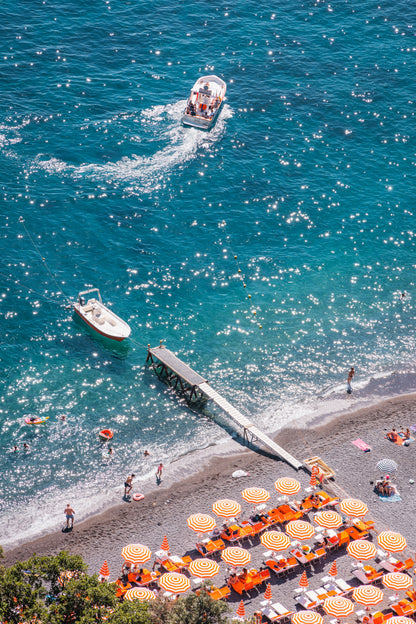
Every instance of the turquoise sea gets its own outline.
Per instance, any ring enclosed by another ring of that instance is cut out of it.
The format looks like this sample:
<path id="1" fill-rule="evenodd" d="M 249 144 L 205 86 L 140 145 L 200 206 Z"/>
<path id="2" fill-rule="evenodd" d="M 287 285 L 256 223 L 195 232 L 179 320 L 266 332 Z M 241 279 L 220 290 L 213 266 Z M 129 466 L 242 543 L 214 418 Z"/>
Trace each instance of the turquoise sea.
<path id="1" fill-rule="evenodd" d="M 198 468 L 201 448 L 213 453 L 230 438 L 220 414 L 192 411 L 145 367 L 147 345 L 165 344 L 210 381 L 214 387 L 269 434 L 298 418 L 306 422 L 416 388 L 415 349 L 415 105 L 416 5 L 402 1 L 345 0 L 293 2 L 149 1 L 105 0 L 89 3 L 48 0 L 3 0 L 0 25 L 0 185 L 2 193 L 0 285 L 1 370 L 0 383 L 0 542 L 6 546 L 62 525 L 64 504 L 71 501 L 79 519 L 121 500 L 123 478 L 133 470 L 144 488 L 154 484 L 155 465 L 164 462 L 166 482 Z M 65 306 L 83 289 L 98 286 L 106 303 L 132 326 L 132 338 L 116 346 L 90 335 Z M 180 118 L 191 86 L 200 75 L 215 73 L 228 83 L 227 99 L 215 128 L 209 133 L 181 127 Z M 114 429 L 114 455 L 110 462 L 96 434 L 105 426 Z M 25 426 L 24 417 L 34 414 L 50 416 L 42 427 Z M 352 399 L 345 394 L 347 371 L 356 367 Z"/>

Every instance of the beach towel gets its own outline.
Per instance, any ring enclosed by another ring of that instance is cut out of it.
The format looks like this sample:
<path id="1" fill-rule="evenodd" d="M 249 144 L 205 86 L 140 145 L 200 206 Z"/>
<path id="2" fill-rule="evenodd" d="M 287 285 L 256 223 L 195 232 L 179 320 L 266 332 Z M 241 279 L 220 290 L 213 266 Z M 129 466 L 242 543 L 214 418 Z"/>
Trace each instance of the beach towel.
<path id="1" fill-rule="evenodd" d="M 388 497 L 379 495 L 379 499 L 384 502 L 398 502 L 402 501 L 402 500 L 399 494 L 398 495 L 397 493 L 392 496 Z"/>
<path id="2" fill-rule="evenodd" d="M 416 438 L 411 437 L 407 439 L 404 439 L 404 434 L 400 433 L 398 433 L 396 440 L 390 440 L 392 441 L 396 444 L 399 445 L 403 445 L 407 446 Z"/>
<path id="3" fill-rule="evenodd" d="M 412 425 L 408 428 L 412 431 L 416 431 L 416 425 Z"/>
<path id="4" fill-rule="evenodd" d="M 362 450 L 365 452 L 369 452 L 371 449 L 372 448 L 361 439 L 359 438 L 357 439 L 351 442 L 351 443 L 361 450 Z"/>

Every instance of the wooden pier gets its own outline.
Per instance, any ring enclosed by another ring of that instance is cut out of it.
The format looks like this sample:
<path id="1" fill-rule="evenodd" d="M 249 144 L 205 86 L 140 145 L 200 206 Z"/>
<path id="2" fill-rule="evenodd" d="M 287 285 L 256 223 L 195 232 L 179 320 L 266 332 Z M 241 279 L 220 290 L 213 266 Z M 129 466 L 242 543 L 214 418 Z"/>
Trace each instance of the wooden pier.
<path id="1" fill-rule="evenodd" d="M 172 352 L 162 345 L 152 348 L 148 347 L 148 353 L 146 362 L 150 364 L 159 376 L 165 379 L 172 387 L 181 391 L 189 401 L 205 398 L 213 400 L 228 416 L 234 423 L 243 429 L 243 437 L 248 443 L 259 442 L 267 449 L 297 470 L 303 468 L 303 464 L 291 455 L 267 436 L 245 416 L 225 399 L 209 385 L 208 381 L 183 362 Z"/>

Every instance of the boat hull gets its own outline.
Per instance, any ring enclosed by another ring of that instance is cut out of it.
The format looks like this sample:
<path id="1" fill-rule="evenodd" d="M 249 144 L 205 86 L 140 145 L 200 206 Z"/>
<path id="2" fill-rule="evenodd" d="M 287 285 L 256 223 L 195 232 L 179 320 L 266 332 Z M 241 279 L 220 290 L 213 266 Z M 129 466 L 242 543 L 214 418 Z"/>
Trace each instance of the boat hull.
<path id="1" fill-rule="evenodd" d="M 220 77 L 213 75 L 200 77 L 196 82 L 193 87 L 184 112 L 182 118 L 182 125 L 207 131 L 211 129 L 215 124 L 222 106 L 226 91 L 226 84 Z"/>
<path id="2" fill-rule="evenodd" d="M 124 334 L 116 333 L 110 331 L 101 327 L 91 319 L 91 320 L 83 313 L 78 304 L 74 304 L 73 308 L 78 317 L 85 323 L 93 330 L 97 333 L 106 338 L 120 342 L 126 339 L 130 334 L 130 329 L 126 323 L 126 330 Z M 102 306 L 105 310 L 107 309 L 103 306 Z"/>

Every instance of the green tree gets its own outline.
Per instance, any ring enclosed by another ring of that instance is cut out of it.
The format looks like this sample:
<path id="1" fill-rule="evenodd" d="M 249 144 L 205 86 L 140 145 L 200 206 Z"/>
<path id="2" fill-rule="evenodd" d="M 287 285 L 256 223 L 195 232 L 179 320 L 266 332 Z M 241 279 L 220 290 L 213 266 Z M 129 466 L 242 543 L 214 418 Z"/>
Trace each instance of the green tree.
<path id="1" fill-rule="evenodd" d="M 99 582 L 97 575 L 89 576 L 85 574 L 81 578 L 69 580 L 59 596 L 58 600 L 50 606 L 48 615 L 45 621 L 54 624 L 76 624 L 98 623 L 103 622 L 108 616 L 110 610 L 114 609 L 116 602 L 115 590 L 113 585 Z"/>
<path id="2" fill-rule="evenodd" d="M 19 562 L 10 568 L 0 567 L 0 620 L 10 622 L 14 624 L 37 617 L 41 619 L 45 616 L 46 612 L 44 601 L 46 592 L 40 577 L 33 573 L 31 569 L 26 566 L 27 562 Z"/>
<path id="3" fill-rule="evenodd" d="M 50 590 L 49 594 L 54 600 L 64 589 L 71 576 L 74 578 L 78 578 L 86 573 L 87 567 L 80 555 L 71 555 L 65 551 L 61 551 L 57 556 L 34 556 L 26 562 L 28 568 L 32 569 L 34 574 L 39 575 L 46 583 L 50 585 Z M 65 576 L 66 571 L 72 575 Z"/>
<path id="4" fill-rule="evenodd" d="M 108 619 L 108 624 L 154 624 L 154 620 L 151 614 L 147 603 L 142 603 L 136 600 L 137 601 L 125 601 L 119 605 L 114 612 Z"/>
<path id="5" fill-rule="evenodd" d="M 202 591 L 199 595 L 192 593 L 174 603 L 170 623 L 173 624 L 224 624 L 228 621 L 225 614 L 230 611 L 228 605 L 223 601 L 214 601 L 206 592 Z"/>

